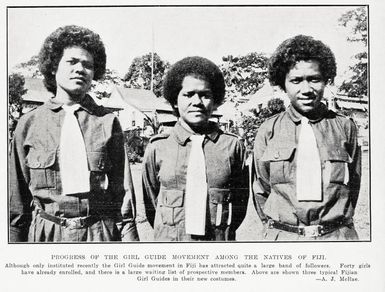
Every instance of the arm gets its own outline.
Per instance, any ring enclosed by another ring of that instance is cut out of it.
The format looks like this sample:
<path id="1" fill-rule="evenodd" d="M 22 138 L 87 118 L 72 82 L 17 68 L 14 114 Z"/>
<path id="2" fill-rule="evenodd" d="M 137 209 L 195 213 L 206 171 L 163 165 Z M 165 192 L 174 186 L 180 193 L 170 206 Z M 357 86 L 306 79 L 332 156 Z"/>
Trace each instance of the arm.
<path id="1" fill-rule="evenodd" d="M 131 169 L 129 161 L 126 152 L 125 154 L 125 159 L 124 180 L 124 184 L 125 194 L 121 210 L 123 218 L 124 225 L 122 231 L 121 230 L 122 241 L 139 241 L 139 238 L 136 226 L 135 217 L 136 219 L 136 204 L 134 186 L 133 182 Z"/>
<path id="2" fill-rule="evenodd" d="M 262 157 L 267 145 L 266 130 L 263 125 L 262 125 L 258 131 L 255 139 L 253 152 L 252 171 L 252 185 L 253 199 L 254 205 L 258 214 L 262 221 L 264 222 L 265 216 L 262 210 L 267 197 L 269 196 L 271 190 L 270 185 L 270 167 L 269 162 L 261 161 L 261 157 Z"/>
<path id="3" fill-rule="evenodd" d="M 230 182 L 232 192 L 234 193 L 234 198 L 232 202 L 233 213 L 232 216 L 232 229 L 235 230 L 240 226 L 246 215 L 249 193 L 249 180 L 248 167 L 246 164 L 246 153 L 245 148 L 242 142 L 238 140 L 236 144 L 235 151 L 235 163 L 234 168 L 232 172 L 231 183 Z"/>
<path id="4" fill-rule="evenodd" d="M 125 225 L 129 222 L 135 222 L 134 214 L 135 214 L 132 203 L 133 190 L 131 189 L 129 185 L 125 186 L 124 181 L 131 174 L 126 171 L 129 167 L 126 163 L 126 157 L 124 149 L 124 139 L 120 124 L 116 117 L 113 119 L 112 126 L 112 134 L 110 140 L 107 145 L 108 156 L 109 156 L 111 163 L 111 169 L 107 172 L 108 182 L 107 194 L 109 195 L 110 206 L 105 206 L 110 209 L 106 211 L 112 215 L 116 216 L 118 228 L 123 236 Z M 106 200 L 105 205 L 109 202 Z"/>
<path id="5" fill-rule="evenodd" d="M 353 161 L 349 165 L 348 170 L 349 168 L 349 180 L 348 184 L 350 192 L 350 197 L 352 198 L 352 202 L 354 209 L 356 206 L 359 194 L 361 182 L 361 148 L 358 144 L 357 137 L 357 130 L 356 126 L 352 120 L 350 120 L 349 138 L 348 151 Z"/>
<path id="6" fill-rule="evenodd" d="M 160 183 L 158 179 L 158 174 L 159 170 L 156 164 L 156 149 L 154 143 L 149 143 L 145 152 L 144 158 L 142 166 L 142 180 L 143 198 L 145 209 L 146 216 L 151 226 L 154 227 L 154 222 L 157 203 L 157 198 L 159 193 L 160 187 Z"/>
<path id="7" fill-rule="evenodd" d="M 30 178 L 29 174 L 29 170 L 25 163 L 27 154 L 24 148 L 24 138 L 26 134 L 26 128 L 23 123 L 19 122 L 19 124 L 15 131 L 13 140 L 11 144 L 11 149 L 9 161 L 9 187 L 10 229 L 10 235 L 9 242 L 23 242 L 28 240 L 28 231 L 31 220 L 31 207 L 32 195 L 28 187 Z"/>

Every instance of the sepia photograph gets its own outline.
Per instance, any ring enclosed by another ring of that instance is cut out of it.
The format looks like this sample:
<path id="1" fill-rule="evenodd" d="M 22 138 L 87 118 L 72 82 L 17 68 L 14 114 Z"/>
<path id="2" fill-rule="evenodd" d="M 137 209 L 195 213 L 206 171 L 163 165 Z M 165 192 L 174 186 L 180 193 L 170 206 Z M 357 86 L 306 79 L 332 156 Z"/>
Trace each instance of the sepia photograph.
<path id="1" fill-rule="evenodd" d="M 245 290 L 301 291 L 299 284 L 314 291 L 362 291 L 373 284 L 373 291 L 384 291 L 384 222 L 382 130 L 384 121 L 380 96 L 383 69 L 382 5 L 374 1 L 330 4 L 321 2 L 260 4 L 211 1 L 196 3 L 161 3 L 154 1 L 123 3 L 39 3 L 20 3 L 3 5 L 3 91 L 5 95 L 2 153 L 5 167 L 2 181 L 3 199 L 1 270 L 7 277 L 5 291 L 37 291 L 33 283 L 45 282 L 61 291 L 121 289 L 125 285 L 145 291 L 196 290 L 211 286 L 213 291 Z M 67 283 L 80 283 L 72 289 Z"/>
<path id="2" fill-rule="evenodd" d="M 185 6 L 181 7 L 12 7 L 8 8 L 9 141 L 9 242 L 124 241 L 247 241 L 370 240 L 369 146 L 368 29 L 368 6 L 302 6 L 282 7 L 252 6 Z M 280 29 L 275 26 L 284 15 L 290 15 L 290 22 Z M 101 16 L 108 21 L 108 25 L 100 21 Z M 195 143 L 191 137 L 203 139 Z M 234 23 L 227 22 L 231 15 Z"/>

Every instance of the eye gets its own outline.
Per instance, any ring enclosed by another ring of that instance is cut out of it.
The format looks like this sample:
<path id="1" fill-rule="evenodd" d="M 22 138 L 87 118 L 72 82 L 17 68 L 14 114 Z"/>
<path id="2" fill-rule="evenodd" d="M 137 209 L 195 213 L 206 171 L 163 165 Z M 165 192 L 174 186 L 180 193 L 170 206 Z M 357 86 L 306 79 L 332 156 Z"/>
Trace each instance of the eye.
<path id="1" fill-rule="evenodd" d="M 195 95 L 195 92 L 187 92 L 182 95 L 189 98 L 190 98 Z"/>
<path id="2" fill-rule="evenodd" d="M 298 84 L 303 80 L 299 79 L 293 79 L 289 81 L 291 82 L 289 83 Z"/>
<path id="3" fill-rule="evenodd" d="M 318 83 L 322 81 L 323 80 L 319 77 L 314 77 L 310 79 L 310 82 L 314 83 Z"/>
<path id="4" fill-rule="evenodd" d="M 85 68 L 90 69 L 94 69 L 94 64 L 91 62 L 84 62 L 83 65 Z"/>

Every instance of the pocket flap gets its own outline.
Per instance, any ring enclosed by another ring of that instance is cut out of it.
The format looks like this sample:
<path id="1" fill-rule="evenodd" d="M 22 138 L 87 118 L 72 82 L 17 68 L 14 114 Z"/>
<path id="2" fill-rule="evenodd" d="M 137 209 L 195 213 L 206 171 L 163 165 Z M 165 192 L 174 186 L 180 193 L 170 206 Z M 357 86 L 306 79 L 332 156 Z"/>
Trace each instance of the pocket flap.
<path id="1" fill-rule="evenodd" d="M 54 165 L 56 158 L 56 151 L 37 151 L 31 150 L 28 154 L 26 158 L 26 164 L 29 168 L 33 169 L 44 168 L 48 168 Z"/>
<path id="2" fill-rule="evenodd" d="M 334 148 L 336 149 L 331 149 L 327 151 L 325 161 L 338 161 L 342 162 L 351 163 L 352 161 L 352 159 L 346 150 L 347 149 L 341 148 Z"/>
<path id="3" fill-rule="evenodd" d="M 265 151 L 261 158 L 261 161 L 280 161 L 289 160 L 292 156 L 296 148 L 295 146 L 289 147 L 279 148 L 271 146 L 270 147 L 268 146 Z"/>
<path id="4" fill-rule="evenodd" d="M 164 206 L 171 207 L 182 207 L 183 205 L 183 203 L 184 195 L 182 190 L 170 190 L 162 189 L 161 192 L 162 198 L 162 202 Z"/>
<path id="5" fill-rule="evenodd" d="M 212 203 L 219 204 L 227 203 L 231 201 L 231 193 L 230 189 L 212 188 L 210 188 L 209 191 L 210 200 Z"/>
<path id="6" fill-rule="evenodd" d="M 111 168 L 111 162 L 107 155 L 103 152 L 101 151 L 97 151 L 99 152 L 87 152 L 89 167 L 90 167 L 90 171 L 95 171 L 106 172 L 110 170 Z"/>

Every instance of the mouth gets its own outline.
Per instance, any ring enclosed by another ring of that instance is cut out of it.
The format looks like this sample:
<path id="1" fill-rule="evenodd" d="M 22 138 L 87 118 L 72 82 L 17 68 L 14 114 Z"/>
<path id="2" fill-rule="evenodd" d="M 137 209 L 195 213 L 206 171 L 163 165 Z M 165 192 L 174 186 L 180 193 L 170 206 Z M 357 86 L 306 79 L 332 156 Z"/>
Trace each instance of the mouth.
<path id="1" fill-rule="evenodd" d="M 84 83 L 86 82 L 86 79 L 83 77 L 75 77 L 71 78 L 71 80 L 80 81 Z"/>
<path id="2" fill-rule="evenodd" d="M 205 115 L 207 113 L 205 111 L 201 110 L 192 110 L 190 111 L 187 112 L 191 114 Z"/>
<path id="3" fill-rule="evenodd" d="M 311 97 L 312 98 L 308 97 L 301 97 L 296 100 L 300 101 L 303 104 L 313 104 L 315 102 L 315 98 Z"/>

